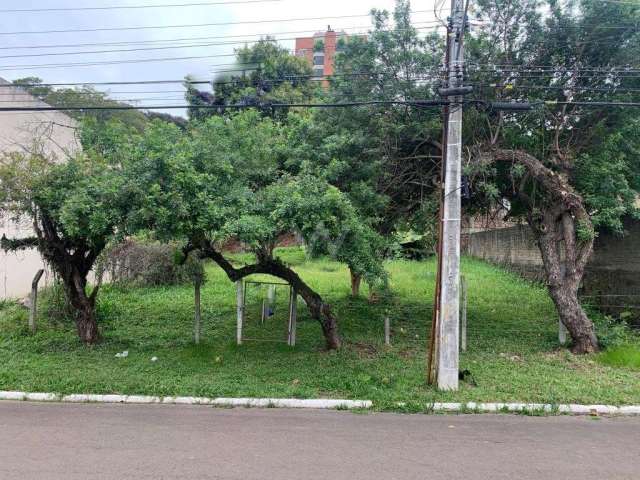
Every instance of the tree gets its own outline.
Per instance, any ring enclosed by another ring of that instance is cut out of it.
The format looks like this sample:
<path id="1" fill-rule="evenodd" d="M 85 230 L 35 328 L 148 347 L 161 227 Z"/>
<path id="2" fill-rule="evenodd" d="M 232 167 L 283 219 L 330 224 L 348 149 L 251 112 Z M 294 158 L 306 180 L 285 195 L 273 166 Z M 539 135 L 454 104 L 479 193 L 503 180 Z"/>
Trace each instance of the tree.
<path id="1" fill-rule="evenodd" d="M 186 134 L 173 126 L 157 122 L 143 135 L 139 136 L 125 149 L 138 155 L 134 161 L 137 192 L 143 206 L 132 217 L 139 228 L 153 228 L 161 237 L 183 239 L 185 243 L 184 252 L 197 251 L 201 257 L 212 259 L 223 269 L 231 281 L 237 281 L 249 275 L 259 273 L 272 275 L 291 283 L 305 301 L 312 317 L 320 322 L 328 348 L 338 348 L 341 344 L 337 329 L 337 319 L 329 304 L 289 266 L 273 255 L 278 236 L 284 232 L 299 231 L 311 247 L 333 253 L 339 259 L 365 271 L 371 281 L 385 275 L 382 266 L 371 251 L 377 237 L 361 221 L 347 197 L 321 177 L 304 171 L 292 176 L 282 168 L 290 158 L 291 152 L 286 141 L 287 125 L 263 117 L 254 109 L 226 117 L 212 117 L 192 125 Z M 229 238 L 236 238 L 245 243 L 255 255 L 255 261 L 249 265 L 237 266 L 225 256 L 220 246 Z"/>
<path id="2" fill-rule="evenodd" d="M 225 113 L 229 111 L 224 106 L 240 104 L 260 108 L 260 104 L 279 103 L 298 103 L 307 101 L 317 94 L 318 83 L 311 80 L 313 70 L 305 59 L 294 56 L 285 48 L 278 45 L 275 40 L 268 37 L 251 46 L 246 46 L 236 51 L 237 67 L 233 73 L 219 75 L 213 82 L 213 93 L 200 91 L 190 84 L 188 77 L 186 82 L 187 92 L 186 99 L 191 106 L 219 106 L 219 109 L 204 109 L 192 108 L 188 110 L 191 119 L 202 119 L 212 115 Z M 268 115 L 278 115 L 279 120 L 285 120 L 287 111 L 279 108 L 277 112 L 266 107 L 262 112 Z M 228 113 L 234 113 L 233 109 Z"/>
<path id="3" fill-rule="evenodd" d="M 562 321 L 572 336 L 574 353 L 596 352 L 598 344 L 593 325 L 578 301 L 578 290 L 599 228 L 622 230 L 621 216 L 639 214 L 633 203 L 638 193 L 638 150 L 637 117 L 628 110 L 605 105 L 586 106 L 579 102 L 612 102 L 632 99 L 629 88 L 640 85 L 636 76 L 624 74 L 624 66 L 634 63 L 639 54 L 638 5 L 609 3 L 588 0 L 564 5 L 556 1 L 542 2 L 534 0 L 481 0 L 476 18 L 483 22 L 477 34 L 468 38 L 472 83 L 498 86 L 482 89 L 482 95 L 501 102 L 524 101 L 552 103 L 550 108 L 524 115 L 501 111 L 471 112 L 466 134 L 476 145 L 469 168 L 475 172 L 477 199 L 485 199 L 488 209 L 504 198 L 510 200 L 510 216 L 524 218 L 533 231 L 542 255 L 548 289 Z"/>
<path id="4" fill-rule="evenodd" d="M 26 219 L 32 224 L 35 235 L 29 238 L 2 238 L 2 249 L 13 251 L 35 247 L 60 279 L 68 299 L 76 312 L 75 321 L 80 340 L 89 346 L 99 341 L 99 331 L 96 316 L 96 300 L 100 285 L 89 288 L 88 276 L 94 267 L 99 256 L 111 239 L 123 233 L 122 226 L 132 205 L 132 199 L 122 164 L 111 163 L 95 152 L 89 151 L 60 163 L 43 155 L 34 154 L 29 156 L 18 154 L 5 155 L 0 161 L 0 215 L 15 221 Z M 120 134 L 125 129 L 120 125 Z"/>
<path id="5" fill-rule="evenodd" d="M 311 126 L 305 126 L 300 136 L 309 162 L 321 165 L 329 172 L 329 181 L 347 194 L 362 216 L 390 244 L 400 230 L 425 232 L 435 220 L 433 205 L 438 200 L 434 194 L 438 181 L 441 151 L 441 124 L 439 110 L 403 105 L 382 105 L 343 109 L 332 109 L 317 112 Z M 442 53 L 441 39 L 436 35 L 421 36 L 412 25 L 410 2 L 403 0 L 397 2 L 392 16 L 385 11 L 372 11 L 373 29 L 364 37 L 350 37 L 336 56 L 336 74 L 331 79 L 327 95 L 330 102 L 433 99 L 436 94 L 435 70 L 441 65 Z M 361 274 L 352 270 L 353 295 L 358 295 Z"/>

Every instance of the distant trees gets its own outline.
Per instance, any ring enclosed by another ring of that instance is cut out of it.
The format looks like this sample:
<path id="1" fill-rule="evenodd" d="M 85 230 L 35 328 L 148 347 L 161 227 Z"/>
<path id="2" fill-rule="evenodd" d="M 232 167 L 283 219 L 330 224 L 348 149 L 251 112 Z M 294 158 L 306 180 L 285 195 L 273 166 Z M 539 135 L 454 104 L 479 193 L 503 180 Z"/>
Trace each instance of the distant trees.
<path id="1" fill-rule="evenodd" d="M 345 192 L 363 217 L 386 241 L 388 247 L 397 240 L 399 233 L 414 230 L 421 233 L 435 233 L 437 201 L 437 190 L 441 152 L 441 109 L 430 109 L 417 106 L 387 105 L 321 110 L 315 113 L 310 126 L 300 135 L 309 162 L 326 167 L 329 181 Z M 409 1 L 398 1 L 392 16 L 383 11 L 374 11 L 372 15 L 373 27 L 366 37 L 350 37 L 336 57 L 336 74 L 330 79 L 327 102 L 388 101 L 408 101 L 434 98 L 437 86 L 434 78 L 442 61 L 442 38 L 436 35 L 422 36 L 412 24 Z M 353 294 L 357 296 L 361 273 L 352 271 Z"/>
<path id="2" fill-rule="evenodd" d="M 251 46 L 246 46 L 236 51 L 236 66 L 228 73 L 221 74 L 213 80 L 213 93 L 202 91 L 186 81 L 187 92 L 186 97 L 187 102 L 194 107 L 205 105 L 219 107 L 214 109 L 189 108 L 189 118 L 196 120 L 219 114 L 234 113 L 235 109 L 225 109 L 226 105 L 242 105 L 253 106 L 259 109 L 264 105 L 263 114 L 275 116 L 282 120 L 286 119 L 287 110 L 270 111 L 268 103 L 300 103 L 312 98 L 318 93 L 319 83 L 312 80 L 312 69 L 305 59 L 294 56 L 285 48 L 278 45 L 276 41 L 267 37 Z"/>

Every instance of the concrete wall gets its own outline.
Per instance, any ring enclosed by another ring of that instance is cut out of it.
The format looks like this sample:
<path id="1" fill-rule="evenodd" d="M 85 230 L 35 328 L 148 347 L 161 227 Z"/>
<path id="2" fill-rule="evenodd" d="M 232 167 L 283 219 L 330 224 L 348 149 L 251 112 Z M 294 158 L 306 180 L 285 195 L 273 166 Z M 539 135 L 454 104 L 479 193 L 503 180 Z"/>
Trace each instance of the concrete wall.
<path id="1" fill-rule="evenodd" d="M 584 302 L 595 305 L 610 313 L 628 312 L 633 323 L 640 325 L 640 221 L 629 220 L 625 221 L 626 236 L 601 233 L 595 241 L 594 252 L 587 268 L 581 293 Z M 487 261 L 505 266 L 531 279 L 541 280 L 543 269 L 541 256 L 532 234 L 526 225 L 477 232 L 464 235 L 463 249 L 467 254 Z"/>
<path id="2" fill-rule="evenodd" d="M 80 148 L 75 133 L 76 121 L 61 112 L 0 112 L 0 156 L 9 152 L 41 153 L 45 154 L 54 161 L 64 161 L 67 156 L 76 153 Z M 0 299 L 24 297 L 29 291 L 32 279 L 38 269 L 44 268 L 42 260 L 36 250 L 30 250 L 18 253 L 6 253 L 0 250 Z M 14 87 L 0 78 L 0 95 L 2 107 L 48 106 L 19 88 Z M 0 237 L 4 234 L 10 238 L 19 238 L 33 235 L 32 230 L 27 220 L 16 223 L 0 217 Z M 45 284 L 50 275 L 44 278 Z"/>

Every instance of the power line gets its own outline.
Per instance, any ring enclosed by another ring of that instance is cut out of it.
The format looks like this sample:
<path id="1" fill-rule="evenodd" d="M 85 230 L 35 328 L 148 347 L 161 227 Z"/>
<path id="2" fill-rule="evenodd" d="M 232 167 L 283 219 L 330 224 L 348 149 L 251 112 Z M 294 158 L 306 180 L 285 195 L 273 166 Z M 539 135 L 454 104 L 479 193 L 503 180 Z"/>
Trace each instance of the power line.
<path id="1" fill-rule="evenodd" d="M 114 60 L 110 61 L 85 62 L 46 64 L 10 65 L 0 66 L 0 70 L 10 71 L 31 70 L 48 69 L 86 67 L 107 65 L 130 64 L 138 64 L 160 62 L 176 61 L 199 60 L 220 57 L 226 57 L 235 56 L 235 54 L 227 54 L 223 55 L 204 55 L 176 57 L 167 57 L 144 59 Z M 246 69 L 238 68 L 230 70 L 220 71 L 226 73 L 236 71 L 250 70 L 249 65 L 257 65 L 255 64 L 228 63 L 224 64 L 210 65 L 215 67 L 224 66 L 247 65 Z"/>
<path id="2" fill-rule="evenodd" d="M 271 41 L 271 39 L 261 39 L 257 40 L 243 40 L 224 42 L 203 43 L 174 45 L 155 47 L 145 47 L 125 49 L 96 50 L 92 50 L 69 52 L 62 52 L 27 54 L 5 55 L 0 55 L 0 59 L 11 58 L 20 58 L 39 57 L 58 56 L 96 54 L 113 53 L 122 53 L 144 51 L 151 51 L 175 49 L 190 48 L 196 48 L 216 46 L 232 45 L 256 43 L 267 41 Z M 297 37 L 287 37 L 283 38 L 273 39 L 274 42 L 290 40 L 296 40 Z M 236 54 L 229 55 L 211 55 L 212 57 L 219 56 L 231 56 Z M 421 27 L 421 29 L 426 28 L 434 28 L 432 27 Z M 424 23 L 431 23 L 429 22 L 421 22 Z"/>
<path id="3" fill-rule="evenodd" d="M 209 6 L 219 6 L 241 4 L 271 3 L 284 1 L 282 0 L 231 0 L 224 2 L 199 2 L 172 4 L 165 4 L 155 5 L 151 4 L 141 5 L 127 5 L 113 6 L 91 7 L 66 7 L 44 8 L 16 9 L 1 9 L 0 13 L 25 13 L 48 12 L 88 11 L 101 10 L 145 9 L 166 8 L 182 7 Z"/>
<path id="4" fill-rule="evenodd" d="M 341 15 L 318 17 L 295 18 L 279 19 L 267 19 L 243 21 L 231 22 L 223 22 L 196 24 L 155 25 L 147 26 L 121 27 L 109 27 L 85 29 L 51 30 L 29 31 L 0 32 L 0 35 L 20 35 L 43 34 L 72 33 L 84 33 L 91 32 L 145 30 L 156 29 L 179 28 L 188 28 L 218 26 L 247 25 L 269 23 L 279 23 L 303 21 L 313 21 L 328 20 L 348 18 L 358 18 L 369 17 L 369 14 L 359 15 Z M 430 10 L 420 10 L 418 11 L 413 11 L 410 13 L 430 13 Z"/>
<path id="5" fill-rule="evenodd" d="M 455 104 L 468 105 L 480 105 L 491 106 L 493 103 L 483 100 L 473 100 L 457 102 L 442 100 L 419 100 L 386 100 L 352 101 L 336 103 L 265 103 L 257 105 L 239 104 L 215 105 L 157 105 L 144 107 L 128 105 L 106 106 L 63 106 L 57 107 L 53 106 L 37 107 L 0 107 L 0 112 L 35 112 L 58 111 L 93 111 L 116 110 L 137 110 L 144 109 L 148 110 L 165 109 L 192 109 L 215 110 L 260 108 L 264 109 L 291 108 L 344 108 L 362 106 L 369 106 L 402 105 L 418 107 L 438 107 Z M 610 102 L 588 101 L 539 101 L 531 103 L 514 103 L 513 105 L 526 105 L 528 109 L 538 106 L 546 106 L 569 105 L 589 107 L 640 107 L 640 102 Z M 509 105 L 503 102 L 499 105 Z"/>
<path id="6" fill-rule="evenodd" d="M 147 44 L 168 43 L 181 42 L 204 41 L 235 38 L 256 37 L 266 38 L 267 37 L 274 37 L 278 35 L 303 34 L 312 35 L 317 32 L 317 29 L 310 30 L 305 30 L 251 34 L 247 34 L 212 36 L 184 37 L 150 40 L 135 40 L 111 42 L 101 42 L 58 44 L 35 45 L 13 46 L 0 46 L 0 50 L 35 49 L 58 48 L 71 48 L 103 46 L 142 45 Z M 361 25 L 363 26 L 342 27 L 341 30 L 371 29 L 371 25 Z M 439 25 L 428 27 L 414 27 L 415 31 L 430 28 L 444 28 Z M 433 24 L 435 21 L 422 21 L 420 22 L 414 22 L 413 25 Z M 406 31 L 406 29 L 379 30 L 385 32 L 399 32 Z M 245 41 L 239 39 L 239 43 Z"/>
<path id="7" fill-rule="evenodd" d="M 337 103 L 266 103 L 259 106 L 261 108 L 343 108 L 361 106 L 390 105 L 404 105 L 422 107 L 439 107 L 449 102 L 438 100 L 417 100 L 409 101 L 395 100 L 373 101 L 357 101 Z M 125 105 L 119 106 L 95 106 L 53 107 L 49 106 L 45 107 L 0 107 L 0 112 L 34 112 L 57 111 L 93 111 L 116 110 L 138 110 L 143 107 Z M 154 110 L 157 109 L 202 109 L 206 110 L 243 109 L 256 108 L 256 105 L 238 104 L 231 104 L 227 105 L 167 105 L 145 106 L 144 109 Z"/>
<path id="8" fill-rule="evenodd" d="M 87 86 L 107 86 L 130 85 L 178 84 L 201 85 L 209 85 L 229 83 L 236 83 L 235 81 L 227 82 L 217 82 L 210 80 L 163 79 L 157 80 L 121 81 L 103 82 L 48 83 L 14 83 L 0 84 L 0 88 L 5 87 L 58 87 L 67 86 L 71 87 L 76 86 L 82 87 Z M 348 73 L 340 73 L 334 74 L 329 77 L 313 77 L 313 75 L 296 75 L 284 76 L 268 80 L 264 80 L 265 83 L 272 82 L 297 80 L 298 79 L 317 79 L 317 81 L 327 80 L 334 77 L 338 78 L 343 77 L 355 77 L 378 76 L 387 75 L 387 72 L 352 72 Z M 429 77 L 420 77 L 421 81 Z"/>

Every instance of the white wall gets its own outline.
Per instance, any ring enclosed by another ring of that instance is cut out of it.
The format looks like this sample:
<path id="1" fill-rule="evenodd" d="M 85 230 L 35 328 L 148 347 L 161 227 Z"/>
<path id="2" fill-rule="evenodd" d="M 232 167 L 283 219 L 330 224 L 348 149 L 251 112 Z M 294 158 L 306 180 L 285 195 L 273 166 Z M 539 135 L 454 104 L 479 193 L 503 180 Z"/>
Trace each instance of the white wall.
<path id="1" fill-rule="evenodd" d="M 39 150 L 58 161 L 63 161 L 80 149 L 76 134 L 77 123 L 71 117 L 59 112 L 0 112 L 0 154 L 12 152 L 23 152 L 27 153 Z M 30 290 L 31 282 L 37 270 L 44 267 L 41 257 L 34 249 L 16 253 L 6 253 L 0 249 L 0 299 L 25 297 Z M 48 106 L 21 89 L 11 86 L 7 88 L 8 83 L 0 78 L 0 107 Z M 4 233 L 9 238 L 19 238 L 33 236 L 32 228 L 26 222 L 15 223 L 0 217 L 0 238 Z M 48 272 L 44 279 L 44 285 L 50 278 Z"/>

